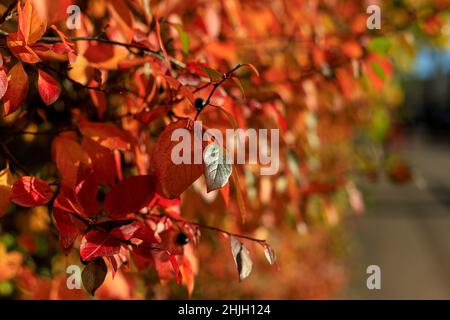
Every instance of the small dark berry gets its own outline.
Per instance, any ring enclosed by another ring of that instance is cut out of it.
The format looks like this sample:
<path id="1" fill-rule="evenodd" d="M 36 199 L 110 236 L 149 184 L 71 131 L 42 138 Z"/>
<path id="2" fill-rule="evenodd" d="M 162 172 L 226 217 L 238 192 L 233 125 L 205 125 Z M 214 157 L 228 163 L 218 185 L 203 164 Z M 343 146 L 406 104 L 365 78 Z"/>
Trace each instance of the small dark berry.
<path id="1" fill-rule="evenodd" d="M 194 104 L 196 109 L 198 110 L 202 110 L 204 106 L 204 100 L 201 98 L 196 98 Z"/>
<path id="2" fill-rule="evenodd" d="M 185 233 L 181 232 L 177 235 L 176 239 L 176 243 L 179 245 L 185 245 L 189 243 L 189 239 Z"/>

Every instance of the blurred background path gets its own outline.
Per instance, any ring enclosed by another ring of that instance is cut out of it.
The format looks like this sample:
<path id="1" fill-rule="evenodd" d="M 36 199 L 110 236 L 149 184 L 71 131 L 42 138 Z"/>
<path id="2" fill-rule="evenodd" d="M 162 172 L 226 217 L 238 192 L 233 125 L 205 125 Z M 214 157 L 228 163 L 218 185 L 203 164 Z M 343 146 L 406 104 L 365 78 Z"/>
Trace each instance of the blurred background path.
<path id="1" fill-rule="evenodd" d="M 386 181 L 381 181 L 370 188 L 373 198 L 372 204 L 363 216 L 350 219 L 349 225 L 352 230 L 355 244 L 355 258 L 351 261 L 353 273 L 349 287 L 343 298 L 358 299 L 450 299 L 450 141 L 440 141 L 422 134 L 410 139 L 399 151 L 412 165 L 418 181 L 404 185 L 394 185 Z M 368 290 L 366 286 L 366 267 L 372 263 L 381 267 L 381 290 Z"/>

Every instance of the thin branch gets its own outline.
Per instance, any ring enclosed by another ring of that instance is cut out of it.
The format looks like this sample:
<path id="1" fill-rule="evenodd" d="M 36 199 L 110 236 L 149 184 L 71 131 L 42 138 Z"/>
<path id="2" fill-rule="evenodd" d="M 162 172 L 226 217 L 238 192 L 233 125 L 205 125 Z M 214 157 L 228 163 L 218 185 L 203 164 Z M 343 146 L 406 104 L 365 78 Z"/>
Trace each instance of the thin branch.
<path id="1" fill-rule="evenodd" d="M 37 132 L 23 130 L 10 133 L 12 135 L 36 135 L 34 136 L 43 135 L 57 135 L 62 132 L 70 131 L 74 131 L 78 130 L 74 127 L 67 127 L 69 128 L 64 128 L 56 130 L 41 131 L 37 131 Z"/>
<path id="2" fill-rule="evenodd" d="M 265 244 L 268 242 L 264 239 L 258 239 L 253 237 L 235 233 L 216 227 L 207 225 L 200 223 L 183 219 L 181 218 L 177 218 L 161 213 L 163 214 L 150 214 L 145 216 L 150 217 L 160 217 L 164 216 L 176 222 L 181 223 L 187 224 L 194 225 L 200 228 L 207 229 L 218 232 L 226 234 L 229 236 L 231 236 L 256 242 L 261 244 Z"/>
<path id="3" fill-rule="evenodd" d="M 164 249 L 163 248 L 146 246 L 136 244 L 130 241 L 131 240 L 126 240 L 118 237 L 112 234 L 108 231 L 98 226 L 90 220 L 72 212 L 68 212 L 77 219 L 85 224 L 89 229 L 93 229 L 101 232 L 118 241 L 123 244 L 133 246 L 131 247 L 138 248 L 161 251 L 165 252 L 169 255 L 171 255 L 171 253 Z"/>
<path id="4" fill-rule="evenodd" d="M 201 109 L 197 110 L 196 117 L 195 115 L 195 120 L 197 119 L 203 109 L 210 104 L 210 101 L 215 91 L 227 80 L 228 80 L 233 73 L 243 66 L 242 64 L 239 64 L 223 75 L 221 80 L 216 82 L 210 82 L 213 86 L 213 87 L 210 92 Z"/>
<path id="5" fill-rule="evenodd" d="M 125 43 L 104 38 L 92 36 L 87 36 L 85 37 L 69 37 L 69 40 L 74 42 L 79 41 L 95 41 L 108 44 L 120 46 L 130 49 L 130 48 L 139 50 L 147 54 L 155 57 L 165 62 L 165 56 L 159 52 L 151 50 L 141 45 Z M 38 41 L 43 42 L 48 42 L 52 43 L 57 42 L 61 42 L 61 39 L 57 37 L 43 37 Z M 175 66 L 182 69 L 186 67 L 184 63 L 172 57 L 169 57 L 170 62 Z"/>
<path id="6" fill-rule="evenodd" d="M 39 62 L 38 65 L 39 66 L 44 68 L 57 74 L 61 77 L 66 79 L 71 82 L 75 85 L 88 89 L 99 91 L 105 93 L 107 93 L 107 90 L 103 89 L 99 86 L 93 86 L 85 85 L 71 78 L 62 72 L 45 63 L 41 62 Z"/>

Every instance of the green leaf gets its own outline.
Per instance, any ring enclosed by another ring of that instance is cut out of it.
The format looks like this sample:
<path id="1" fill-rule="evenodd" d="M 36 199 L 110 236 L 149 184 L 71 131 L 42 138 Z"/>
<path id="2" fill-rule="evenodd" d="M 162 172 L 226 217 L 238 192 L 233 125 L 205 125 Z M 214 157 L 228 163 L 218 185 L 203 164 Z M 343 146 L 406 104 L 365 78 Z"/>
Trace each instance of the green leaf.
<path id="1" fill-rule="evenodd" d="M 246 98 L 245 91 L 242 83 L 238 77 L 232 76 L 231 78 L 235 83 L 240 90 L 244 96 L 244 98 Z"/>
<path id="2" fill-rule="evenodd" d="M 98 289 L 103 282 L 106 276 L 107 272 L 107 268 L 103 258 L 98 258 L 88 264 L 83 270 L 81 275 L 84 288 L 86 289 L 86 291 L 92 295 L 94 295 L 96 290 Z"/>
<path id="3" fill-rule="evenodd" d="M 371 65 L 373 69 L 376 74 L 380 79 L 385 80 L 385 74 L 383 69 L 380 64 L 376 63 L 372 63 Z"/>
<path id="4" fill-rule="evenodd" d="M 189 54 L 189 51 L 190 43 L 188 34 L 184 31 L 183 27 L 179 24 L 176 24 L 174 25 L 179 35 L 182 46 L 182 49 L 185 54 Z"/>
<path id="5" fill-rule="evenodd" d="M 372 52 L 374 52 L 383 55 L 387 53 L 391 46 L 390 40 L 384 37 L 378 37 L 371 40 L 368 45 L 368 49 Z"/>
<path id="6" fill-rule="evenodd" d="M 232 165 L 227 162 L 226 154 L 223 148 L 216 143 L 212 143 L 205 148 L 204 155 L 204 174 L 206 179 L 207 187 L 207 193 L 221 188 L 227 183 L 230 176 L 232 172 Z"/>
<path id="7" fill-rule="evenodd" d="M 215 81 L 219 81 L 222 79 L 223 75 L 219 72 L 211 68 L 204 66 L 199 66 L 199 68 L 207 74 L 209 78 Z"/>

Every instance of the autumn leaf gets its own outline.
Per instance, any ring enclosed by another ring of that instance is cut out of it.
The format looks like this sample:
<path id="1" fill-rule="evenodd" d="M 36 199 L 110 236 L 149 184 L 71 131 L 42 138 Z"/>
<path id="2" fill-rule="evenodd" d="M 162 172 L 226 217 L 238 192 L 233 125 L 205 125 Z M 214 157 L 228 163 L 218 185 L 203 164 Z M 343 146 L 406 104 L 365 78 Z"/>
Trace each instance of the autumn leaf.
<path id="1" fill-rule="evenodd" d="M 172 141 L 171 137 L 173 132 L 178 129 L 185 129 L 187 134 L 191 137 L 191 151 L 194 150 L 194 130 L 192 120 L 188 119 L 184 119 L 168 125 L 159 137 L 154 148 L 152 156 L 152 163 L 161 188 L 164 196 L 167 198 L 172 199 L 177 197 L 183 192 L 196 180 L 200 177 L 203 172 L 203 164 L 194 164 L 194 154 L 188 155 L 191 159 L 190 164 L 183 163 L 179 164 L 175 164 L 172 160 L 171 156 L 173 148 L 181 142 L 177 141 Z M 198 136 L 196 139 L 200 139 Z"/>
<path id="2" fill-rule="evenodd" d="M 84 211 L 84 210 L 78 202 L 76 198 L 75 194 L 72 189 L 70 189 L 64 186 L 61 186 L 61 191 L 56 198 L 53 204 L 53 209 L 58 209 L 67 212 L 79 214 L 80 216 L 84 216 L 87 217 L 87 215 Z"/>
<path id="3" fill-rule="evenodd" d="M 117 127 L 112 124 L 104 123 L 96 123 L 87 121 L 83 121 L 78 124 L 78 127 L 83 135 L 86 137 L 88 137 L 101 145 L 107 148 L 112 150 L 116 149 L 121 150 L 129 150 L 131 145 L 130 140 L 126 133 Z"/>
<path id="4" fill-rule="evenodd" d="M 25 41 L 22 35 L 18 32 L 12 32 L 7 35 L 7 44 L 8 48 L 14 56 L 15 56 L 20 60 L 25 63 L 34 64 L 40 62 L 41 60 L 37 54 Z"/>
<path id="5" fill-rule="evenodd" d="M 181 273 L 179 265 L 175 256 L 171 254 L 169 254 L 169 259 L 173 269 L 176 275 L 176 278 L 177 284 L 181 285 L 182 283 L 182 273 Z"/>
<path id="6" fill-rule="evenodd" d="M 19 30 L 23 37 L 26 43 L 34 43 L 42 37 L 45 32 L 47 24 L 45 20 L 41 17 L 33 7 L 30 0 L 25 0 L 23 7 L 19 4 L 17 8 L 19 26 Z"/>
<path id="7" fill-rule="evenodd" d="M 154 176 L 146 175 L 136 176 L 129 177 L 121 181 L 117 184 L 113 186 L 106 196 L 105 201 L 105 211 L 113 215 L 122 215 L 139 211 L 151 201 L 155 194 L 155 190 L 156 180 Z"/>
<path id="8" fill-rule="evenodd" d="M 25 71 L 21 62 L 18 62 L 11 68 L 8 74 L 9 82 L 7 90 L 4 97 L 5 101 L 4 105 L 5 111 L 5 116 L 9 115 L 18 109 L 22 101 L 27 97 L 29 85 L 28 80 L 28 76 Z"/>
<path id="9" fill-rule="evenodd" d="M 35 178 L 36 177 L 25 176 L 16 181 L 12 187 L 11 200 L 14 203 L 26 207 L 31 207 L 36 206 L 43 205 L 49 202 L 52 198 L 54 194 L 49 185 L 45 181 Z"/>
<path id="10" fill-rule="evenodd" d="M 252 270 L 253 263 L 250 257 L 249 252 L 242 242 L 238 241 L 234 236 L 230 236 L 230 241 L 232 254 L 235 262 L 240 280 L 242 280 L 248 277 Z"/>
<path id="11" fill-rule="evenodd" d="M 104 281 L 107 273 L 107 266 L 102 258 L 98 258 L 88 264 L 83 270 L 81 275 L 82 279 L 83 285 L 87 292 L 94 296 L 95 292 L 101 285 Z"/>
<path id="12" fill-rule="evenodd" d="M 53 158 L 60 173 L 62 177 L 62 184 L 66 186 L 73 187 L 76 185 L 77 181 L 78 171 L 78 167 L 82 164 L 87 166 L 91 166 L 91 160 L 86 152 L 80 145 L 76 140 L 66 137 L 62 136 L 58 136 L 53 140 L 52 147 Z"/>
<path id="13" fill-rule="evenodd" d="M 210 79 L 215 81 L 219 81 L 222 79 L 223 75 L 223 74 L 217 71 L 216 70 L 206 66 L 199 65 L 197 68 L 198 68 L 204 72 Z"/>
<path id="14" fill-rule="evenodd" d="M 266 243 L 263 244 L 264 252 L 265 256 L 268 262 L 272 265 L 274 264 L 276 260 L 276 256 L 275 252 L 271 246 Z"/>
<path id="15" fill-rule="evenodd" d="M 109 256 L 119 253 L 121 244 L 121 242 L 108 233 L 103 231 L 97 230 L 92 230 L 87 232 L 82 239 L 80 246 L 80 257 L 85 261 L 90 261 L 98 257 Z"/>
<path id="16" fill-rule="evenodd" d="M 80 233 L 74 224 L 71 217 L 71 213 L 54 207 L 53 210 L 53 215 L 55 222 L 57 228 L 59 233 L 59 238 L 60 244 L 63 250 L 66 255 L 72 247 L 75 240 Z"/>
<path id="17" fill-rule="evenodd" d="M 7 46 L 14 55 L 23 62 L 33 64 L 41 61 L 41 60 L 35 51 L 44 50 L 46 49 L 44 45 L 36 43 L 45 33 L 47 24 L 45 19 L 42 18 L 33 7 L 30 0 L 26 0 L 23 6 L 21 6 L 19 1 L 17 6 L 18 20 L 18 31 L 9 33 L 7 36 Z"/>
<path id="18" fill-rule="evenodd" d="M 228 164 L 225 150 L 221 146 L 216 143 L 212 143 L 205 148 L 204 155 L 204 174 L 206 179 L 207 187 L 207 193 L 221 188 L 227 183 L 230 176 L 232 172 L 232 166 L 229 162 Z"/>
<path id="19" fill-rule="evenodd" d="M 96 178 L 92 169 L 83 164 L 78 167 L 77 179 L 77 183 L 74 189 L 76 199 L 79 204 L 88 215 L 94 215 L 98 214 L 100 210 L 100 206 L 97 202 L 98 184 Z"/>
<path id="20" fill-rule="evenodd" d="M 101 184 L 113 184 L 117 176 L 116 171 L 116 166 L 113 151 L 101 145 L 88 137 L 85 137 L 82 142 L 82 147 L 88 154 L 92 161 L 92 165 L 94 174 L 97 180 Z"/>
<path id="21" fill-rule="evenodd" d="M 40 95 L 42 99 L 46 105 L 50 105 L 54 103 L 58 98 L 60 94 L 60 90 L 55 79 L 49 74 L 38 68 L 38 90 Z"/>

